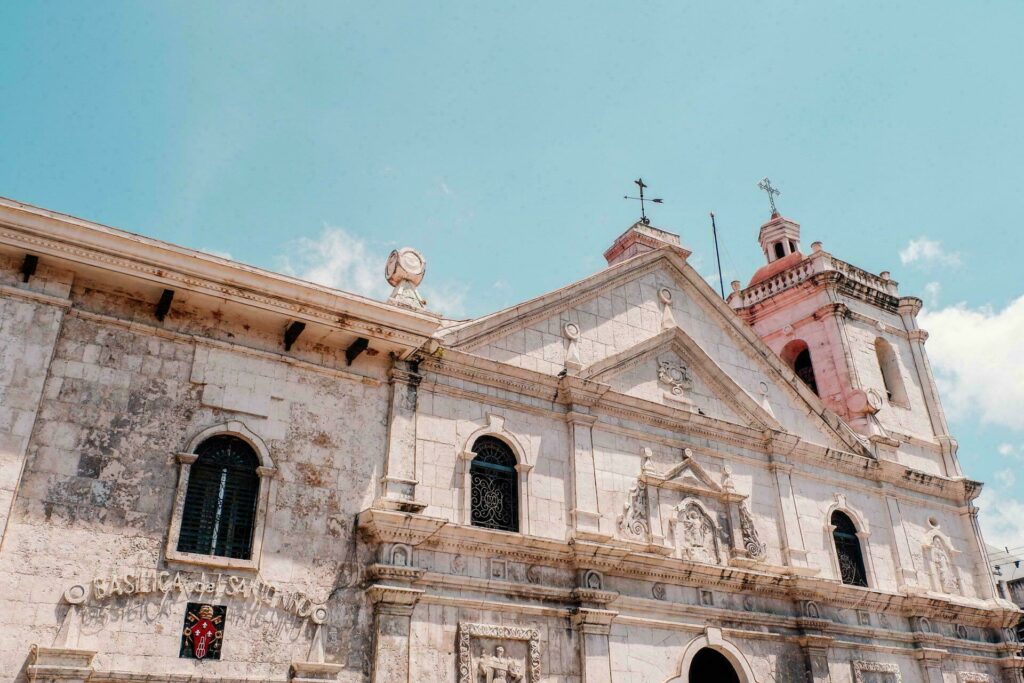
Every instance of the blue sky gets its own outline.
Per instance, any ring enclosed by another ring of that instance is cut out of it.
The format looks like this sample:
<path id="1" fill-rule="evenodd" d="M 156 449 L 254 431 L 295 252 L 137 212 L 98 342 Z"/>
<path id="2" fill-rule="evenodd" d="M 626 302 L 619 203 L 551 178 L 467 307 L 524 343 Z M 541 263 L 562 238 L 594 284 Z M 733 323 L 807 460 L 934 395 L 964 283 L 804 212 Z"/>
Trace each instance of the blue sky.
<path id="1" fill-rule="evenodd" d="M 871 271 L 891 270 L 904 292 L 927 300 L 924 325 L 967 475 L 989 482 L 982 519 L 990 541 L 1024 546 L 1024 365 L 1024 285 L 1019 220 L 1024 173 L 1023 3 L 885 2 L 579 3 L 138 3 L 56 2 L 0 5 L 1 195 L 380 297 L 382 260 L 393 246 L 416 245 L 429 259 L 426 294 L 435 306 L 454 316 L 478 315 L 548 291 L 601 268 L 603 250 L 635 217 L 636 207 L 621 199 L 639 174 L 666 203 L 652 211 L 655 224 L 680 233 L 701 273 L 714 276 L 708 210 L 718 217 L 726 280 L 747 278 L 762 261 L 755 237 L 768 208 L 755 182 L 767 174 L 781 189 L 780 210 L 803 224 L 805 245 L 818 238 L 828 251 Z"/>

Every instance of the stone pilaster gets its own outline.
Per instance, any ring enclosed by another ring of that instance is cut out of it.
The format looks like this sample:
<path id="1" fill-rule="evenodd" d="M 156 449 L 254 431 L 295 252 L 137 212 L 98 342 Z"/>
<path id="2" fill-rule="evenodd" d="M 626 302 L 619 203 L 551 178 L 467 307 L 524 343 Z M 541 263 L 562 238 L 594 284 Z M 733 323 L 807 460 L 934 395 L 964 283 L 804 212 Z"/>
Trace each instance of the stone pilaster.
<path id="1" fill-rule="evenodd" d="M 774 462 L 770 465 L 776 481 L 776 487 L 783 533 L 783 559 L 787 565 L 798 570 L 807 570 L 807 552 L 804 545 L 791 478 L 792 465 Z"/>
<path id="2" fill-rule="evenodd" d="M 1001 661 L 1001 666 L 1003 670 L 1003 677 L 1004 683 L 1024 683 L 1024 657 L 1018 656 L 1014 656 Z"/>
<path id="3" fill-rule="evenodd" d="M 411 512 L 421 512 L 427 504 L 416 499 L 416 486 L 418 482 L 416 472 L 416 420 L 418 389 L 422 377 L 418 372 L 417 363 L 401 361 L 395 359 L 389 374 L 390 394 L 388 422 L 387 451 L 384 476 L 382 480 L 382 495 L 374 506 Z"/>
<path id="4" fill-rule="evenodd" d="M 418 589 L 387 585 L 373 585 L 366 591 L 374 605 L 374 630 L 371 677 L 372 683 L 410 683 L 410 672 L 409 644 L 412 612 L 423 591 Z"/>
<path id="5" fill-rule="evenodd" d="M 942 663 L 945 658 L 949 654 L 947 650 L 931 647 L 922 647 L 915 654 L 921 666 L 923 679 L 925 683 L 943 683 Z"/>
<path id="6" fill-rule="evenodd" d="M 833 639 L 827 636 L 819 635 L 806 635 L 800 638 L 801 647 L 805 658 L 809 681 L 813 683 L 831 683 L 831 679 L 828 655 L 829 648 Z"/>
<path id="7" fill-rule="evenodd" d="M 594 461 L 592 428 L 596 420 L 595 416 L 571 410 L 566 417 L 569 426 L 570 438 L 573 448 L 572 470 L 573 474 L 573 504 L 572 517 L 577 537 L 595 540 L 604 540 L 610 537 L 611 529 L 601 529 L 601 517 L 599 512 L 595 462 Z"/>
<path id="8" fill-rule="evenodd" d="M 895 551 L 894 556 L 896 560 L 898 573 L 897 581 L 900 588 L 905 589 L 909 586 L 919 586 L 919 579 L 909 542 L 903 522 L 902 512 L 897 499 L 891 496 L 886 496 L 885 498 L 894 537 Z"/>
<path id="9" fill-rule="evenodd" d="M 580 645 L 580 669 L 582 673 L 582 683 L 612 683 L 609 641 L 609 634 L 612 621 L 618 613 L 614 611 L 580 607 L 572 617 L 573 626 L 578 630 Z"/>

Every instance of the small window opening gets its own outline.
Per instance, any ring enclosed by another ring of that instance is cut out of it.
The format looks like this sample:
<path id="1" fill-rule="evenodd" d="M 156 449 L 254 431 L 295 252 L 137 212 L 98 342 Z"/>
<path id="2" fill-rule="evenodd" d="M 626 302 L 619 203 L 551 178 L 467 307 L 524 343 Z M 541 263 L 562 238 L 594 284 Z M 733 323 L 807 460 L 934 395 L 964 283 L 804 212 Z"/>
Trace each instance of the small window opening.
<path id="1" fill-rule="evenodd" d="M 794 241 L 790 241 L 789 244 L 791 253 L 794 253 L 798 251 L 796 243 Z"/>
<path id="2" fill-rule="evenodd" d="M 805 384 L 816 394 L 820 395 L 818 390 L 813 366 L 808 346 L 803 340 L 793 340 L 784 347 L 781 354 L 782 358 Z"/>
<path id="3" fill-rule="evenodd" d="M 784 248 L 782 242 L 777 242 L 774 246 L 774 251 L 776 259 L 780 259 L 784 257 Z"/>
<path id="4" fill-rule="evenodd" d="M 868 586 L 862 551 L 856 528 L 849 516 L 838 510 L 832 513 L 831 523 L 834 528 L 833 534 L 842 583 L 846 584 L 864 587 Z"/>
<path id="5" fill-rule="evenodd" d="M 518 532 L 519 528 L 518 495 L 518 473 L 516 469 L 516 458 L 507 444 L 495 437 L 483 436 L 476 440 L 472 451 L 477 454 L 471 464 L 471 525 L 507 531 Z"/>
<path id="6" fill-rule="evenodd" d="M 887 397 L 890 403 L 902 406 L 908 405 L 908 399 L 899 364 L 895 351 L 889 342 L 880 337 L 875 340 L 875 350 Z"/>
<path id="7" fill-rule="evenodd" d="M 253 535 L 260 482 L 257 472 L 260 459 L 250 445 L 241 439 L 230 435 L 218 435 L 203 441 L 195 451 L 198 457 L 191 467 L 187 486 L 177 549 L 182 552 L 242 559 L 251 559 Z"/>

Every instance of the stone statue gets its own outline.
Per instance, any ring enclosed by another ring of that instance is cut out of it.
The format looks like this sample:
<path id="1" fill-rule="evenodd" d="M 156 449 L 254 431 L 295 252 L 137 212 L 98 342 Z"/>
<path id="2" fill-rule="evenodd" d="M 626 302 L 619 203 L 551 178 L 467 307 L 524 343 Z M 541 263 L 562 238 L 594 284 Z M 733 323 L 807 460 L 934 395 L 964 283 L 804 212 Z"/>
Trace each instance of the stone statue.
<path id="1" fill-rule="evenodd" d="M 505 648 L 499 645 L 495 647 L 493 657 L 482 652 L 479 664 L 480 677 L 486 683 L 516 683 L 522 680 L 523 676 L 522 669 L 517 661 L 505 656 Z"/>
<path id="2" fill-rule="evenodd" d="M 704 513 L 695 505 L 690 504 L 684 509 L 679 523 L 682 529 L 683 552 L 685 557 L 695 561 L 715 564 L 719 562 L 714 526 Z"/>

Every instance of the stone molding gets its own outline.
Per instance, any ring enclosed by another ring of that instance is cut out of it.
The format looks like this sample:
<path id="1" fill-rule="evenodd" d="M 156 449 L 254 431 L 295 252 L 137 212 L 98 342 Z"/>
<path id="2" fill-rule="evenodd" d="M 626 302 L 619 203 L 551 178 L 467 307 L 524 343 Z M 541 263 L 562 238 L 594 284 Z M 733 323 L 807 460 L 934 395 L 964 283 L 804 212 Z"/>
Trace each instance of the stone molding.
<path id="1" fill-rule="evenodd" d="M 470 648 L 472 637 L 527 641 L 528 653 L 527 669 L 529 673 L 528 683 L 540 683 L 541 679 L 540 635 L 538 629 L 525 627 L 460 622 L 458 628 L 458 683 L 475 683 L 475 677 L 472 668 L 472 653 Z"/>
<path id="2" fill-rule="evenodd" d="M 352 332 L 404 346 L 406 354 L 421 346 L 439 325 L 440 317 L 429 313 L 410 311 L 362 297 L 250 266 L 234 263 L 218 257 L 6 199 L 0 199 L 0 241 L 24 250 L 62 260 L 161 284 L 171 289 L 186 289 L 282 315 Z M 339 318 L 339 310 L 347 314 Z"/>

